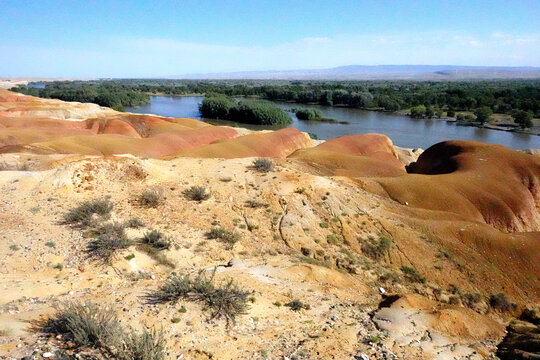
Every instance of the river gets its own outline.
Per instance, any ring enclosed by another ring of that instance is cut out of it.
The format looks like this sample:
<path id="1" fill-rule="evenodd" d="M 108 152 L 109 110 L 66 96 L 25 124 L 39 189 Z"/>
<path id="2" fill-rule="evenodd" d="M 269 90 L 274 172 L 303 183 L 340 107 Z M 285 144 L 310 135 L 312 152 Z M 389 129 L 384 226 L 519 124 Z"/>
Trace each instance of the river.
<path id="1" fill-rule="evenodd" d="M 299 121 L 293 113 L 288 112 L 293 120 L 292 127 L 296 127 L 301 131 L 315 134 L 321 139 L 329 139 L 346 135 L 369 133 L 377 133 L 384 134 L 390 137 L 395 145 L 410 148 L 427 148 L 436 143 L 447 140 L 468 140 L 499 144 L 515 149 L 540 148 L 540 136 L 487 129 L 468 126 L 462 126 L 436 119 L 413 119 L 407 116 L 398 114 L 338 107 L 327 107 L 315 105 L 307 105 L 291 103 L 275 102 L 277 106 L 287 111 L 294 107 L 318 108 L 323 113 L 325 117 L 348 122 L 348 124 L 342 124 L 318 122 Z M 203 98 L 199 96 L 181 97 L 159 96 L 151 96 L 150 103 L 136 108 L 125 108 L 129 112 L 160 115 L 170 117 L 188 117 L 225 125 L 233 125 L 253 129 L 276 129 L 276 127 L 260 126 L 205 119 L 202 119 L 198 107 Z"/>

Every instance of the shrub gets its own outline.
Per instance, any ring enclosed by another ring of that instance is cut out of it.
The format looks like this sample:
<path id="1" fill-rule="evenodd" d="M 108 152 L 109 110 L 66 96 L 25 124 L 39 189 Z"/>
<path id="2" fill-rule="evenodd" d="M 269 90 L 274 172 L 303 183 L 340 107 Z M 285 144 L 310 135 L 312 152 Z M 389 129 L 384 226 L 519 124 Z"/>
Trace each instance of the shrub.
<path id="1" fill-rule="evenodd" d="M 323 115 L 321 111 L 317 109 L 297 109 L 296 111 L 295 109 L 295 114 L 299 120 L 306 120 L 310 121 L 317 120 L 323 118 Z"/>
<path id="2" fill-rule="evenodd" d="M 401 269 L 407 279 L 412 282 L 424 283 L 425 282 L 425 278 L 420 275 L 418 271 L 414 268 L 405 266 L 402 266 Z"/>
<path id="3" fill-rule="evenodd" d="M 228 326 L 232 322 L 234 325 L 237 315 L 245 314 L 249 306 L 248 303 L 250 293 L 239 288 L 237 284 L 232 280 L 228 280 L 220 284 L 216 285 L 214 281 L 215 271 L 209 276 L 201 271 L 193 280 L 187 275 L 172 275 L 157 291 L 149 293 L 145 296 L 148 303 L 153 304 L 165 303 L 169 302 L 174 304 L 181 299 L 196 301 L 202 303 L 210 312 L 210 319 L 218 318 L 225 318 Z"/>
<path id="4" fill-rule="evenodd" d="M 124 338 L 121 348 L 117 355 L 117 359 L 122 360 L 164 360 L 166 357 L 166 350 L 164 337 L 162 331 L 150 330 L 144 329 L 140 334 L 132 331 L 127 334 Z"/>
<path id="5" fill-rule="evenodd" d="M 128 248 L 129 246 L 133 245 L 132 241 L 127 236 L 123 225 L 115 223 L 113 224 L 107 224 L 95 229 L 96 235 L 95 239 L 89 242 L 86 248 L 86 251 L 89 257 L 98 260 L 102 261 L 107 264 L 109 264 L 116 251 Z"/>
<path id="6" fill-rule="evenodd" d="M 503 312 L 511 310 L 514 306 L 508 300 L 505 294 L 501 293 L 497 294 L 492 294 L 489 299 L 489 303 L 492 308 Z"/>
<path id="7" fill-rule="evenodd" d="M 161 232 L 157 230 L 153 230 L 146 232 L 140 240 L 140 243 L 148 245 L 156 249 L 161 250 L 169 249 L 171 245 L 171 240 Z"/>
<path id="8" fill-rule="evenodd" d="M 125 226 L 128 228 L 133 228 L 135 229 L 140 228 L 144 226 L 144 222 L 140 219 L 137 217 L 132 217 L 126 222 Z"/>
<path id="9" fill-rule="evenodd" d="M 206 190 L 203 186 L 193 186 L 183 191 L 184 196 L 188 199 L 193 201 L 197 201 L 201 202 L 201 201 L 209 199 L 212 195 L 208 192 Z"/>
<path id="10" fill-rule="evenodd" d="M 391 240 L 385 237 L 380 237 L 378 241 L 369 240 L 362 246 L 362 250 L 365 255 L 373 259 L 378 260 L 382 259 L 386 253 L 387 253 L 391 246 Z"/>
<path id="11" fill-rule="evenodd" d="M 150 207 L 156 207 L 162 204 L 164 200 L 163 194 L 163 190 L 161 189 L 147 189 L 140 194 L 138 198 L 138 202 L 141 206 Z"/>
<path id="12" fill-rule="evenodd" d="M 49 333 L 62 335 L 77 347 L 87 347 L 97 350 L 103 359 L 134 360 L 164 360 L 166 355 L 164 338 L 161 331 L 147 330 L 137 333 L 131 330 L 127 331 L 122 327 L 115 311 L 103 308 L 91 302 L 79 303 L 69 302 L 57 307 L 56 312 L 52 317 L 38 325 L 38 330 Z M 64 352 L 60 350 L 59 359 L 76 359 Z M 91 356 L 87 359 L 97 359 L 98 357 Z"/>
<path id="13" fill-rule="evenodd" d="M 220 227 L 215 227 L 206 234 L 207 238 L 210 239 L 217 239 L 227 244 L 228 248 L 232 248 L 236 242 L 240 241 L 240 235 L 237 233 L 233 231 L 227 230 Z"/>
<path id="14" fill-rule="evenodd" d="M 40 326 L 40 330 L 49 333 L 60 334 L 66 337 L 77 346 L 84 346 L 92 348 L 97 348 L 113 346 L 119 342 L 122 332 L 120 323 L 115 312 L 110 309 L 104 309 L 93 303 L 89 302 L 81 303 L 69 302 L 57 307 L 55 314 Z"/>
<path id="15" fill-rule="evenodd" d="M 268 172 L 273 170 L 274 166 L 273 162 L 269 159 L 265 158 L 261 158 L 257 159 L 252 163 L 252 167 L 256 170 L 260 172 Z"/>
<path id="16" fill-rule="evenodd" d="M 305 305 L 300 300 L 296 299 L 293 300 L 288 303 L 284 305 L 288 307 L 292 310 L 295 311 L 299 311 L 305 308 Z"/>
<path id="17" fill-rule="evenodd" d="M 113 205 L 108 198 L 102 200 L 98 199 L 91 200 L 82 202 L 76 207 L 71 209 L 64 215 L 63 222 L 67 224 L 82 226 L 89 226 L 92 222 L 92 218 L 95 213 L 103 218 L 107 218 L 110 214 L 113 208 Z"/>
<path id="18" fill-rule="evenodd" d="M 478 303 L 482 300 L 482 296 L 479 294 L 478 294 L 467 293 L 462 296 L 462 301 L 466 307 L 472 308 Z"/>
<path id="19" fill-rule="evenodd" d="M 251 208 L 257 208 L 266 207 L 269 205 L 265 203 L 257 200 L 250 199 L 245 202 L 245 206 Z"/>

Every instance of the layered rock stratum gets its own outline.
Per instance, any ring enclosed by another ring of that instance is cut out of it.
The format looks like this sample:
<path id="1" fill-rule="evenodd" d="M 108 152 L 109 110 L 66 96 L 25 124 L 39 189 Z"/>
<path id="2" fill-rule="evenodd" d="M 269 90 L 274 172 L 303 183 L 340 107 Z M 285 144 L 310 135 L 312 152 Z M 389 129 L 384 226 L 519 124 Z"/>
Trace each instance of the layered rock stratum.
<path id="1" fill-rule="evenodd" d="M 423 152 L 397 148 L 386 135 L 363 134 L 316 142 L 294 128 L 260 132 L 208 124 L 195 120 L 123 113 L 91 104 L 69 103 L 0 91 L 0 254 L 4 254 L 0 260 L 0 358 L 19 358 L 53 352 L 66 345 L 63 340 L 34 331 L 29 324 L 52 315 L 54 303 L 90 300 L 116 310 L 123 322 L 137 328 L 146 326 L 164 329 L 170 359 L 306 358 L 327 359 L 492 359 L 511 319 L 526 309 L 538 309 L 540 298 L 540 158 L 534 151 L 518 152 L 496 145 L 462 141 L 440 142 Z M 62 223 L 63 215 L 84 200 L 109 198 L 114 206 L 109 222 L 123 223 L 136 216 L 144 223 L 143 228 L 126 230 L 133 240 L 154 228 L 170 237 L 174 245 L 162 252 L 169 262 L 157 261 L 135 245 L 118 252 L 109 265 L 94 261 L 87 256 L 89 238 L 86 232 Z M 238 317 L 236 325 L 228 328 L 222 319 L 209 320 L 203 305 L 185 300 L 174 306 L 145 304 L 144 294 L 159 287 L 172 272 L 192 274 L 215 269 L 217 279 L 231 278 L 254 297 L 246 314 Z M 232 246 L 207 238 L 206 233 L 216 226 L 235 231 L 241 239 Z M 165 200 L 156 207 L 142 207 L 136 198 L 147 189 L 159 189 Z M 204 186 L 212 196 L 201 202 L 187 200 L 182 192 L 192 186 Z M 251 166 L 255 158 L 271 158 L 275 168 L 268 172 L 259 172 Z M 283 305 L 294 300 L 310 305 L 296 312 Z M 499 307 L 489 297 L 503 293 L 509 306 Z"/>

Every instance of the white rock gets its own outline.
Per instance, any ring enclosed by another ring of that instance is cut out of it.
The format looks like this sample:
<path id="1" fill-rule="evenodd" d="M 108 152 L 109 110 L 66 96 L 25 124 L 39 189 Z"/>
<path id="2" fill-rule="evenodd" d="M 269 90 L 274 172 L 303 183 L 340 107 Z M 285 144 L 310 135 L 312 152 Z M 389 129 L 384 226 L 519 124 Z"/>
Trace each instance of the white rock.
<path id="1" fill-rule="evenodd" d="M 381 287 L 379 289 L 380 294 L 383 295 L 386 293 L 385 289 Z"/>
<path id="2" fill-rule="evenodd" d="M 369 356 L 365 354 L 361 354 L 361 358 L 364 360 L 369 360 Z"/>
<path id="3" fill-rule="evenodd" d="M 50 352 L 47 352 L 42 355 L 44 358 L 50 358 L 54 356 L 54 354 Z"/>

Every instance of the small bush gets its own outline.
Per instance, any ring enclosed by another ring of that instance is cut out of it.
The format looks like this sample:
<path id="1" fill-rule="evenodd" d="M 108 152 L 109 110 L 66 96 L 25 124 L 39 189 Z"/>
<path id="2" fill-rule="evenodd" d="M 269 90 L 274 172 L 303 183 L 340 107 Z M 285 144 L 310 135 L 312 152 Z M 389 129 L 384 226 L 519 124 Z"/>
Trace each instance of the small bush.
<path id="1" fill-rule="evenodd" d="M 265 158 L 261 158 L 257 159 L 252 163 L 252 167 L 256 170 L 260 172 L 268 172 L 273 170 L 274 166 L 273 162 L 269 159 Z"/>
<path id="2" fill-rule="evenodd" d="M 385 237 L 380 237 L 378 241 L 368 240 L 362 247 L 362 252 L 367 256 L 375 260 L 379 260 L 383 258 L 390 248 L 391 246 L 391 240 Z"/>
<path id="3" fill-rule="evenodd" d="M 510 311 L 513 307 L 511 303 L 508 300 L 505 294 L 501 293 L 497 294 L 493 294 L 490 296 L 489 303 L 492 308 L 503 312 Z"/>
<path id="4" fill-rule="evenodd" d="M 171 245 L 171 240 L 158 230 L 152 230 L 145 233 L 143 237 L 140 239 L 140 243 L 148 245 L 156 249 L 161 250 L 169 249 Z"/>
<path id="5" fill-rule="evenodd" d="M 110 214 L 113 208 L 113 205 L 108 198 L 103 200 L 97 199 L 82 202 L 76 207 L 71 209 L 64 215 L 63 222 L 67 224 L 82 226 L 87 226 L 91 225 L 93 215 L 96 214 L 103 218 L 107 218 Z"/>
<path id="6" fill-rule="evenodd" d="M 478 294 L 467 293 L 462 296 L 462 301 L 466 307 L 472 308 L 478 303 L 482 300 L 482 296 L 479 294 Z"/>
<path id="7" fill-rule="evenodd" d="M 206 190 L 203 186 L 193 186 L 183 191 L 184 196 L 188 199 L 194 201 L 198 201 L 200 202 L 204 200 L 208 200 L 211 196 L 212 195 L 208 192 Z"/>
<path id="8" fill-rule="evenodd" d="M 420 275 L 418 271 L 414 268 L 405 266 L 402 266 L 401 269 L 407 279 L 412 282 L 425 283 L 425 278 Z"/>
<path id="9" fill-rule="evenodd" d="M 49 333 L 62 335 L 77 347 L 86 347 L 94 349 L 100 354 L 102 359 L 135 360 L 164 360 L 166 353 L 164 337 L 162 333 L 154 330 L 147 330 L 137 333 L 131 330 L 127 331 L 122 327 L 115 311 L 103 308 L 91 302 L 79 303 L 70 302 L 59 306 L 53 316 L 44 322 L 38 324 L 38 330 Z M 74 359 L 77 357 L 71 357 L 61 350 L 60 359 Z M 98 359 L 91 355 L 90 359 Z"/>
<path id="10" fill-rule="evenodd" d="M 89 242 L 86 248 L 87 253 L 89 257 L 103 262 L 109 264 L 117 250 L 126 249 L 134 243 L 126 236 L 124 227 L 120 224 L 114 223 L 104 225 L 94 230 L 96 233 L 95 239 Z"/>
<path id="11" fill-rule="evenodd" d="M 219 227 L 215 227 L 206 234 L 208 239 L 217 239 L 227 244 L 227 248 L 231 249 L 235 246 L 233 245 L 240 240 L 240 236 L 238 233 Z"/>
<path id="12" fill-rule="evenodd" d="M 124 339 L 121 348 L 117 355 L 117 359 L 122 360 L 164 360 L 166 357 L 166 350 L 164 337 L 162 331 L 150 330 L 145 329 L 140 334 L 132 331 L 127 334 Z"/>
<path id="13" fill-rule="evenodd" d="M 296 299 L 293 300 L 288 303 L 284 305 L 288 307 L 292 310 L 295 311 L 299 311 L 305 308 L 305 305 L 300 300 Z"/>
<path id="14" fill-rule="evenodd" d="M 122 334 L 120 323 L 115 312 L 110 309 L 104 309 L 95 304 L 90 302 L 80 303 L 68 302 L 58 307 L 55 314 L 40 326 L 42 331 L 55 334 L 60 334 L 66 337 L 77 346 L 84 346 L 94 348 L 107 347 L 118 343 Z"/>
<path id="15" fill-rule="evenodd" d="M 269 204 L 256 200 L 254 200 L 250 199 L 245 202 L 245 206 L 251 208 L 256 208 L 267 207 L 268 205 Z"/>
<path id="16" fill-rule="evenodd" d="M 248 308 L 249 292 L 242 290 L 231 280 L 216 285 L 214 281 L 215 270 L 210 277 L 201 271 L 193 280 L 187 275 L 173 275 L 156 291 L 146 295 L 147 302 L 151 304 L 165 303 L 169 302 L 174 304 L 181 299 L 190 300 L 200 302 L 210 311 L 210 318 L 225 318 L 228 326 L 232 322 L 234 325 L 237 315 L 245 314 Z"/>
<path id="17" fill-rule="evenodd" d="M 322 222 L 319 224 L 321 228 L 327 228 L 329 227 L 327 222 Z"/>
<path id="18" fill-rule="evenodd" d="M 299 120 L 306 120 L 310 121 L 319 120 L 323 118 L 323 115 L 321 111 L 317 109 L 297 109 L 296 111 L 295 109 L 295 114 Z"/>
<path id="19" fill-rule="evenodd" d="M 157 207 L 162 204 L 164 200 L 163 191 L 162 189 L 147 189 L 140 194 L 138 198 L 138 202 L 141 206 L 148 207 Z"/>
<path id="20" fill-rule="evenodd" d="M 144 227 L 144 222 L 140 219 L 137 217 L 132 217 L 126 222 L 125 226 L 128 228 L 132 228 L 136 229 L 139 228 Z"/>

